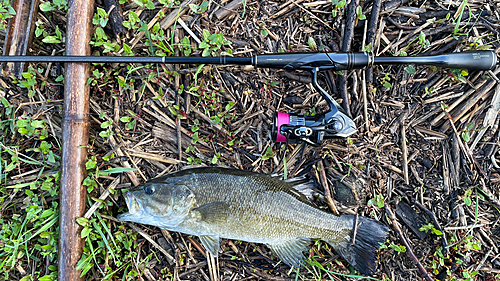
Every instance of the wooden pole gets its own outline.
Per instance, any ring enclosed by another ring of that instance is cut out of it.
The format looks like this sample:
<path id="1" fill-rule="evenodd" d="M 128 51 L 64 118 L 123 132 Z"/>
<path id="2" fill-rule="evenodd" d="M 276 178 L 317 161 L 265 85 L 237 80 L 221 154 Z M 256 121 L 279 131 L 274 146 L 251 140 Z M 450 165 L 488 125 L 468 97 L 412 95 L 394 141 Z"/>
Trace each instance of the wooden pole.
<path id="1" fill-rule="evenodd" d="M 59 280 L 71 281 L 82 280 L 80 271 L 75 270 L 82 253 L 84 242 L 80 237 L 81 227 L 76 223 L 76 219 L 84 215 L 85 208 L 86 188 L 81 185 L 86 175 L 85 166 L 89 133 L 89 99 L 90 87 L 85 85 L 90 73 L 90 65 L 83 63 L 67 63 L 65 70 L 65 84 L 63 114 L 63 145 L 61 177 L 59 249 L 59 259 L 58 276 Z M 66 36 L 66 55 L 90 55 L 90 50 L 89 42 L 91 37 L 92 19 L 94 8 L 94 0 L 70 0 Z"/>
<path id="2" fill-rule="evenodd" d="M 9 21 L 3 50 L 3 56 L 26 56 L 28 53 L 34 33 L 39 1 L 37 0 L 14 0 L 11 4 L 16 13 Z M 2 68 L 2 75 L 7 77 L 12 73 L 17 78 L 22 78 L 22 72 L 26 71 L 27 62 L 11 62 L 3 64 Z"/>

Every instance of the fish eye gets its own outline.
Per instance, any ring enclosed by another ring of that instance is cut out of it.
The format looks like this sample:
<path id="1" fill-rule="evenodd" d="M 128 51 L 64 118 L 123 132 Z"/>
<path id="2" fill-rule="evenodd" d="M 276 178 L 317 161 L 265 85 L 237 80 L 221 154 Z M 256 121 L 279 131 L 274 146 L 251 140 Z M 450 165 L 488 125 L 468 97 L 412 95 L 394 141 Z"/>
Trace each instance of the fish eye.
<path id="1" fill-rule="evenodd" d="M 155 190 L 154 191 L 154 187 L 148 186 L 147 185 L 144 189 L 145 193 L 149 195 L 153 194 Z"/>

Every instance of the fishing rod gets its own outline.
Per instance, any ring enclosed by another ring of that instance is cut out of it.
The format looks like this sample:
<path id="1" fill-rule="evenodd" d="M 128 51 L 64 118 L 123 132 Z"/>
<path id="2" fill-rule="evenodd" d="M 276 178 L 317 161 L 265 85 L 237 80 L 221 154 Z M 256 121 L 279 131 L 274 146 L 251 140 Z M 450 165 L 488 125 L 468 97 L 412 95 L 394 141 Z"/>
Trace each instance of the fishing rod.
<path id="1" fill-rule="evenodd" d="M 300 114 L 284 113 L 278 112 L 273 119 L 272 131 L 272 139 L 277 142 L 305 142 L 318 147 L 325 139 L 339 137 L 348 137 L 357 131 L 354 121 L 344 113 L 341 107 L 326 90 L 318 85 L 318 72 L 329 70 L 338 71 L 364 68 L 376 65 L 393 65 L 410 64 L 474 70 L 492 70 L 497 65 L 497 55 L 492 51 L 469 51 L 458 53 L 430 56 L 400 57 L 379 57 L 364 53 L 285 53 L 258 55 L 251 57 L 230 57 L 226 56 L 214 57 L 153 57 L 113 56 L 0 56 L 0 62 L 48 62 L 71 63 L 153 63 L 176 64 L 204 64 L 227 65 L 252 65 L 259 68 L 278 68 L 288 70 L 303 70 L 311 72 L 313 77 L 312 82 L 313 86 L 328 103 L 329 108 L 326 112 L 312 116 L 307 116 Z"/>

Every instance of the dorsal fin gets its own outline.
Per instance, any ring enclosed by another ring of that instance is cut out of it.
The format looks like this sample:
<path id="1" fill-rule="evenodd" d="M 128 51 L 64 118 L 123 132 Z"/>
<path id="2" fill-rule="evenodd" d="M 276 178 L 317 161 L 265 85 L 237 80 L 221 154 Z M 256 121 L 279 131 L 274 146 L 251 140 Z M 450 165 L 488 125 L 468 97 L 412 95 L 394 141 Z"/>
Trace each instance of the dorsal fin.
<path id="1" fill-rule="evenodd" d="M 316 189 L 316 183 L 314 180 L 304 177 L 296 177 L 289 179 L 285 180 L 285 182 L 292 184 L 292 187 L 299 192 L 304 195 L 307 199 L 312 200 L 313 198 L 314 189 Z"/>

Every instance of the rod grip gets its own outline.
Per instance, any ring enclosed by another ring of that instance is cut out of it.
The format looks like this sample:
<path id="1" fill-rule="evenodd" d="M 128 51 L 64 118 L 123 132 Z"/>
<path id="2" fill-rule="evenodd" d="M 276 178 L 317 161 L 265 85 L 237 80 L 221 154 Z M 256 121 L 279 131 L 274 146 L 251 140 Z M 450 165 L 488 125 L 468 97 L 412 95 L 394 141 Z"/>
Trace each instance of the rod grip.
<path id="1" fill-rule="evenodd" d="M 465 52 L 448 54 L 448 61 L 446 66 L 450 68 L 458 68 L 472 70 L 491 70 L 496 67 L 497 61 L 497 56 L 495 52 L 491 51 L 474 51 L 470 52 Z"/>

